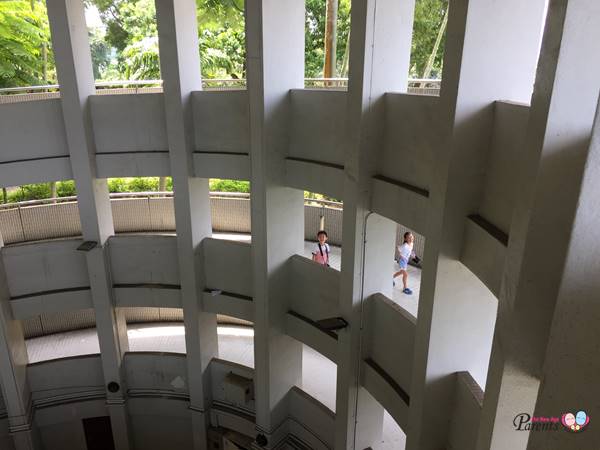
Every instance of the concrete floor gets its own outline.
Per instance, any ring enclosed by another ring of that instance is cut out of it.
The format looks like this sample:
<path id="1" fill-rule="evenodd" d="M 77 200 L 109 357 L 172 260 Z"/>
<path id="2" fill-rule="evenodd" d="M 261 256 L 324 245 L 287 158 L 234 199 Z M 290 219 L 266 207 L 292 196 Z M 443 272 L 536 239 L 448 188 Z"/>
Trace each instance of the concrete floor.
<path id="1" fill-rule="evenodd" d="M 30 363 L 65 357 L 99 353 L 98 339 L 95 329 L 85 329 L 29 339 L 26 342 Z M 309 347 L 303 344 L 303 364 L 301 388 L 335 412 L 337 365 Z M 161 324 L 131 324 L 128 328 L 130 352 L 156 351 L 186 353 L 183 325 L 169 323 Z M 218 335 L 219 357 L 254 368 L 254 356 L 253 329 L 248 327 L 218 326 Z M 403 450 L 406 436 L 386 411 L 382 441 L 373 446 L 373 450 Z"/>

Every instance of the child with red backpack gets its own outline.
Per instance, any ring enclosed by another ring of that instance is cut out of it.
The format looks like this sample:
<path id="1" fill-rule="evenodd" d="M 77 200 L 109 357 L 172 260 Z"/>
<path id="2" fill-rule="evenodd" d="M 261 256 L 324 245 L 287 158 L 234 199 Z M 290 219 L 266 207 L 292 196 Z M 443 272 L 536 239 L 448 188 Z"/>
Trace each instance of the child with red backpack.
<path id="1" fill-rule="evenodd" d="M 329 253 L 330 251 L 329 246 L 326 242 L 328 238 L 326 231 L 322 230 L 317 233 L 317 237 L 318 241 L 312 252 L 312 260 L 322 265 L 329 267 Z"/>

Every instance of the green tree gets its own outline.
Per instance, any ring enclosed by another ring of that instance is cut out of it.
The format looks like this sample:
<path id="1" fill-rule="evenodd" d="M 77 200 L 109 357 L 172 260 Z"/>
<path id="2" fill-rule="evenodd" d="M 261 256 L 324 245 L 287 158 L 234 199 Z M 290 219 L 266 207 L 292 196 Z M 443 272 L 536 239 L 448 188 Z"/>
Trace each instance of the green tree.
<path id="1" fill-rule="evenodd" d="M 87 0 L 88 5 L 96 5 L 106 28 L 105 40 L 108 47 L 116 49 L 118 76 L 130 79 L 160 79 L 159 52 L 157 35 L 155 5 L 153 0 Z M 197 11 L 199 35 L 199 46 L 202 74 L 204 78 L 245 78 L 245 52 L 244 5 L 242 0 L 197 0 Z M 106 69 L 98 71 L 106 74 Z"/>
<path id="2" fill-rule="evenodd" d="M 326 0 L 306 0 L 305 46 L 305 77 L 312 78 L 322 77 L 323 73 L 324 59 L 324 42 L 326 11 Z M 337 24 L 336 56 L 337 66 L 336 72 L 341 76 L 345 75 L 342 70 L 343 60 L 350 29 L 350 0 L 339 0 Z"/>
<path id="3" fill-rule="evenodd" d="M 90 48 L 95 79 L 101 79 L 111 69 L 112 57 L 112 50 L 105 39 L 105 35 L 100 28 L 94 28 L 89 31 Z"/>
<path id="4" fill-rule="evenodd" d="M 448 0 L 417 0 L 415 4 L 415 10 L 413 30 L 413 36 L 411 52 L 410 75 L 415 78 L 419 78 L 423 76 L 424 71 L 433 49 L 439 31 L 447 11 L 448 7 Z M 433 78 L 440 78 L 442 70 L 445 39 L 445 35 L 443 35 L 440 45 L 434 57 L 430 76 Z"/>
<path id="5" fill-rule="evenodd" d="M 50 43 L 50 36 L 45 3 L 38 1 L 12 1 L 0 0 L 0 87 L 8 87 L 37 85 L 55 81 L 55 73 Z"/>

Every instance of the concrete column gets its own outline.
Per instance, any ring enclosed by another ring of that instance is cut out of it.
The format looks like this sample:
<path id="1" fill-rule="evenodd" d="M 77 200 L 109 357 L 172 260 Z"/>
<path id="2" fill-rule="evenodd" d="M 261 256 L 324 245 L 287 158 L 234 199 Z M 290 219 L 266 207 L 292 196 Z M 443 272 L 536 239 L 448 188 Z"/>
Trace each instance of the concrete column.
<path id="1" fill-rule="evenodd" d="M 362 324 L 362 302 L 375 292 L 382 292 L 391 297 L 392 281 L 392 268 L 396 228 L 393 222 L 375 214 L 370 214 L 371 179 L 376 173 L 376 165 L 383 135 L 385 91 L 406 92 L 407 87 L 414 7 L 414 0 L 363 0 L 352 3 L 349 86 L 348 93 L 345 170 L 342 269 L 340 289 L 340 311 L 351 326 L 338 333 L 338 354 L 335 449 L 366 449 L 381 436 L 384 408 L 360 386 L 360 372 L 363 358 L 361 342 Z"/>
<path id="2" fill-rule="evenodd" d="M 95 146 L 89 111 L 89 97 L 95 93 L 93 72 L 83 0 L 48 0 L 47 5 L 57 72 L 60 88 L 63 114 L 71 163 L 76 185 L 83 237 L 84 241 L 95 241 L 98 245 L 86 253 L 91 292 L 96 316 L 96 323 L 105 381 L 106 385 L 114 381 L 121 387 L 117 392 L 106 391 L 116 449 L 127 450 L 131 447 L 126 414 L 113 414 L 114 411 L 124 407 L 126 389 L 121 371 L 122 355 L 128 348 L 125 322 L 117 320 L 112 291 L 112 283 L 108 261 L 107 240 L 114 232 L 110 202 L 106 179 L 97 178 L 95 164 Z"/>
<path id="3" fill-rule="evenodd" d="M 301 382 L 302 345 L 285 334 L 285 319 L 289 286 L 284 265 L 290 256 L 302 253 L 304 230 L 303 191 L 285 187 L 284 178 L 289 129 L 290 106 L 289 89 L 304 87 L 304 2 L 296 0 L 246 0 L 247 75 L 250 110 L 251 179 L 251 196 L 253 295 L 255 310 L 255 379 L 257 432 L 265 434 L 270 447 L 283 437 L 281 424 L 288 414 L 283 400 L 289 389 Z"/>
<path id="4" fill-rule="evenodd" d="M 177 229 L 178 256 L 185 327 L 189 387 L 194 437 L 194 448 L 198 450 L 206 448 L 207 442 L 206 430 L 211 393 L 208 367 L 211 360 L 218 355 L 216 314 L 202 312 L 202 296 L 205 286 L 200 246 L 202 239 L 211 236 L 211 215 L 208 180 L 194 177 L 192 157 L 194 145 L 191 93 L 202 89 L 196 13 L 196 4 L 194 0 L 156 0 L 156 4 L 161 65 L 171 168 L 173 180 L 175 216 Z"/>
<path id="5" fill-rule="evenodd" d="M 574 414 L 582 410 L 595 419 L 594 414 L 600 407 L 600 387 L 597 382 L 600 365 L 597 355 L 600 338 L 600 306 L 597 301 L 600 294 L 600 280 L 597 275 L 600 271 L 600 235 L 598 203 L 598 193 L 600 189 L 600 109 L 597 110 L 593 135 L 587 157 L 582 153 L 577 165 L 582 173 L 577 209 L 568 241 L 567 251 L 547 346 L 540 390 L 535 409 L 534 416 L 558 416 L 570 412 Z M 527 450 L 558 448 L 594 448 L 600 440 L 600 432 L 594 423 L 579 435 L 573 436 L 571 432 L 564 432 L 561 425 L 556 432 L 530 433 Z M 596 16 L 600 18 L 600 9 L 594 5 Z"/>
<path id="6" fill-rule="evenodd" d="M 565 320 L 575 320 L 566 307 L 572 301 L 575 309 L 593 317 L 594 311 L 583 308 L 594 276 L 580 277 L 594 266 L 583 262 L 586 252 L 571 256 L 578 221 L 588 219 L 576 213 L 578 206 L 582 213 L 593 212 L 593 208 L 586 210 L 581 196 L 584 192 L 586 159 L 589 150 L 588 165 L 597 160 L 589 146 L 600 85 L 600 79 L 596 75 L 600 69 L 600 5 L 592 0 L 577 1 L 557 0 L 550 2 L 529 121 L 526 144 L 528 155 L 523 172 L 523 191 L 516 204 L 511 226 L 507 265 L 503 279 L 492 363 L 489 374 L 478 445 L 480 449 L 525 449 L 529 435 L 526 431 L 515 432 L 512 420 L 520 412 L 532 414 L 541 376 L 551 378 L 544 384 L 535 414 L 557 416 L 570 409 L 586 407 L 585 400 L 593 398 L 592 385 L 577 384 L 582 389 L 575 395 L 568 383 L 554 390 L 555 400 L 550 401 L 549 387 L 569 370 L 567 356 L 556 340 L 561 336 L 570 342 L 570 333 L 577 342 L 577 330 L 571 329 L 563 336 Z M 574 279 L 581 283 L 582 297 L 560 293 L 560 282 L 571 287 Z M 531 441 L 530 448 L 569 448 L 561 445 L 555 446 L 537 437 Z M 553 411 L 552 406 L 560 407 L 568 394 L 573 399 L 581 398 L 582 405 L 565 404 L 565 411 Z M 578 379 L 578 369 L 585 373 L 589 367 L 571 367 L 573 379 Z M 554 379 L 557 364 L 562 364 L 563 374 Z M 586 251 L 593 250 L 594 240 L 587 238 Z M 577 349 L 573 354 L 586 354 L 582 347 Z M 586 448 L 585 444 L 576 443 L 577 448 Z M 544 357 L 549 358 L 543 372 Z M 588 228 L 587 233 L 593 234 L 594 229 Z"/>
<path id="7" fill-rule="evenodd" d="M 425 450 L 443 448 L 446 444 L 449 420 L 453 412 L 454 372 L 468 370 L 484 388 L 498 302 L 478 279 L 459 261 L 466 217 L 479 210 L 493 120 L 493 102 L 498 99 L 526 102 L 530 99 L 539 49 L 545 0 L 522 1 L 518 0 L 497 1 L 493 0 L 453 0 L 450 5 L 440 103 L 441 117 L 447 126 L 437 153 L 429 190 L 430 213 L 423 267 L 415 345 L 415 357 L 411 391 L 411 406 L 407 449 Z"/>
<path id="8" fill-rule="evenodd" d="M 9 432 L 12 436 L 15 450 L 33 450 L 40 449 L 39 438 L 36 427 L 32 420 L 33 415 L 30 392 L 26 377 L 28 358 L 21 322 L 13 318 L 7 281 L 2 256 L 0 252 L 0 386 L 8 417 Z"/>

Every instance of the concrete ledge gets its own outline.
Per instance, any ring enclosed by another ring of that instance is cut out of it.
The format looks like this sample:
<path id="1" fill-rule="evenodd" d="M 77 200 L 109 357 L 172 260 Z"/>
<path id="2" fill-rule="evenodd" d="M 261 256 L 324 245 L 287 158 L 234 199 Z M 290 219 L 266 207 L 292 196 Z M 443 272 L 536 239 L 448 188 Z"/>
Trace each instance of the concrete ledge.
<path id="1" fill-rule="evenodd" d="M 382 370 L 377 370 L 375 365 L 370 364 L 366 361 L 362 361 L 362 384 L 369 392 L 387 411 L 404 431 L 408 430 L 409 411 L 409 407 L 404 398 L 401 397 L 397 388 L 389 381 L 391 377 L 382 375 Z"/>
<path id="2" fill-rule="evenodd" d="M 189 395 L 189 391 L 187 381 L 187 368 L 186 355 L 182 354 L 158 352 L 129 352 L 124 355 L 123 364 L 127 382 L 127 389 L 135 391 L 139 393 L 145 391 L 148 396 L 154 392 L 158 392 L 179 398 L 182 394 Z"/>
<path id="3" fill-rule="evenodd" d="M 193 159 L 194 173 L 196 177 L 205 178 L 218 178 L 244 180 L 250 180 L 250 156 L 246 153 L 215 152 L 203 151 L 193 153 Z"/>
<path id="4" fill-rule="evenodd" d="M 251 252 L 251 247 L 248 243 L 210 238 L 204 238 L 201 245 L 201 250 L 204 260 L 204 266 L 206 285 L 208 289 L 225 291 L 250 297 L 252 297 Z"/>
<path id="5" fill-rule="evenodd" d="M 214 293 L 209 291 L 203 293 L 203 311 L 230 316 L 252 322 L 254 321 L 254 305 L 251 298 L 243 296 L 229 294 L 224 292 L 218 291 Z"/>
<path id="6" fill-rule="evenodd" d="M 507 250 L 503 240 L 491 233 L 489 227 L 484 228 L 481 224 L 475 221 L 471 218 L 467 218 L 465 225 L 465 233 L 460 260 L 473 274 L 477 276 L 497 298 L 499 295 Z"/>
<path id="7" fill-rule="evenodd" d="M 113 153 L 122 152 L 129 153 L 163 151 L 168 157 L 169 146 L 167 136 L 164 102 L 164 97 L 162 93 L 147 93 L 142 95 L 138 94 L 92 95 L 89 100 L 95 145 L 97 153 Z M 167 168 L 171 167 L 167 164 Z"/>
<path id="8" fill-rule="evenodd" d="M 210 421 L 213 426 L 217 425 L 225 428 L 233 430 L 246 436 L 256 436 L 256 425 L 254 416 L 244 415 L 240 414 L 236 411 L 222 406 L 223 405 L 214 404 L 210 409 Z"/>
<path id="9" fill-rule="evenodd" d="M 153 287 L 148 285 L 144 286 L 133 286 L 115 285 L 113 289 L 115 304 L 118 307 L 144 307 L 167 308 L 182 308 L 181 291 L 178 286 L 168 287 L 157 286 Z"/>
<path id="10" fill-rule="evenodd" d="M 449 448 L 453 449 L 468 450 L 475 450 L 478 431 L 478 426 L 469 427 L 464 425 L 470 423 L 479 424 L 482 409 L 483 399 L 483 392 L 479 386 L 468 372 L 458 372 L 456 375 L 456 387 L 454 399 L 454 409 L 451 416 L 448 440 Z"/>
<path id="11" fill-rule="evenodd" d="M 365 336 L 363 340 L 365 344 L 364 357 L 369 358 L 388 375 L 392 381 L 406 392 L 410 391 L 412 380 L 416 319 L 395 302 L 381 294 L 374 294 L 368 298 L 366 305 L 368 319 L 365 324 Z M 390 348 L 390 343 L 393 343 L 393 348 Z"/>
<path id="12" fill-rule="evenodd" d="M 194 152 L 214 151 L 249 154 L 250 144 L 250 120 L 249 115 L 248 92 L 244 89 L 238 90 L 214 91 L 197 91 L 192 93 L 191 100 L 193 111 L 195 145 Z M 218 177 L 218 175 L 211 173 L 210 177 Z"/>
<path id="13" fill-rule="evenodd" d="M 17 186 L 25 184 L 34 183 L 47 182 L 57 180 L 66 180 L 74 178 L 73 177 L 69 155 L 64 156 L 50 157 L 45 158 L 10 161 L 0 163 L 0 177 L 4 186 Z"/>
<path id="14" fill-rule="evenodd" d="M 93 308 L 93 304 L 91 294 L 89 287 L 84 287 L 80 288 L 70 289 L 49 292 L 38 295 L 25 296 L 10 300 L 11 307 L 15 319 L 23 320 L 44 314 L 48 314 L 87 309 Z"/>
<path id="15" fill-rule="evenodd" d="M 66 139 L 65 128 L 62 111 L 62 103 L 60 99 L 46 99 L 46 100 L 5 104 L 0 105 L 0 135 L 2 139 L 2 150 L 0 154 L 0 177 L 3 186 L 18 186 L 23 184 L 53 181 L 73 178 Z"/>
<path id="16" fill-rule="evenodd" d="M 133 152 L 110 152 L 96 153 L 96 161 L 97 173 L 100 178 L 119 177 L 134 177 L 157 176 L 170 176 L 170 164 L 168 151 L 137 151 Z"/>
<path id="17" fill-rule="evenodd" d="M 291 111 L 290 124 L 290 134 L 288 156 L 301 159 L 324 161 L 344 166 L 346 146 L 344 140 L 347 116 L 347 92 L 328 89 L 291 89 L 290 94 Z"/>
<path id="18" fill-rule="evenodd" d="M 337 340 L 316 326 L 316 324 L 311 324 L 309 319 L 304 319 L 300 316 L 289 311 L 286 316 L 286 331 L 288 335 L 301 342 L 309 346 L 323 355 L 335 363 L 337 363 Z"/>
<path id="19" fill-rule="evenodd" d="M 106 395 L 100 355 L 85 355 L 81 356 L 63 358 L 27 365 L 27 377 L 32 396 L 32 401 L 35 407 L 42 407 L 58 406 L 80 402 Z M 61 421 L 65 421 L 63 416 Z"/>
<path id="20" fill-rule="evenodd" d="M 333 412 L 317 400 L 298 387 L 294 386 L 287 394 L 289 409 L 289 416 L 287 420 L 288 432 L 290 435 L 298 439 L 309 448 L 319 450 L 328 450 L 334 448 L 335 413 Z"/>
<path id="21" fill-rule="evenodd" d="M 55 239 L 57 240 L 16 245 L 2 248 L 1 253 L 4 263 L 9 291 L 12 298 L 28 296 L 34 296 L 41 293 L 64 291 L 89 286 L 89 277 L 84 253 L 75 249 L 82 243 L 81 239 Z M 46 226 L 41 217 L 39 223 L 39 227 Z M 66 223 L 60 225 L 66 228 Z"/>
<path id="22" fill-rule="evenodd" d="M 286 267 L 289 271 L 290 286 L 289 297 L 289 308 L 298 313 L 316 320 L 331 317 L 339 316 L 339 304 L 340 272 L 332 268 L 325 267 L 300 255 L 293 255 L 286 263 Z"/>
<path id="23" fill-rule="evenodd" d="M 427 190 L 398 181 L 383 177 L 374 177 L 372 180 L 373 191 L 372 196 L 372 207 L 373 211 L 398 223 L 424 236 L 427 230 L 429 202 Z"/>
<path id="24" fill-rule="evenodd" d="M 286 168 L 286 184 L 291 187 L 298 189 L 325 194 L 336 199 L 343 199 L 344 171 L 343 166 L 319 161 L 288 157 L 285 162 Z"/>

